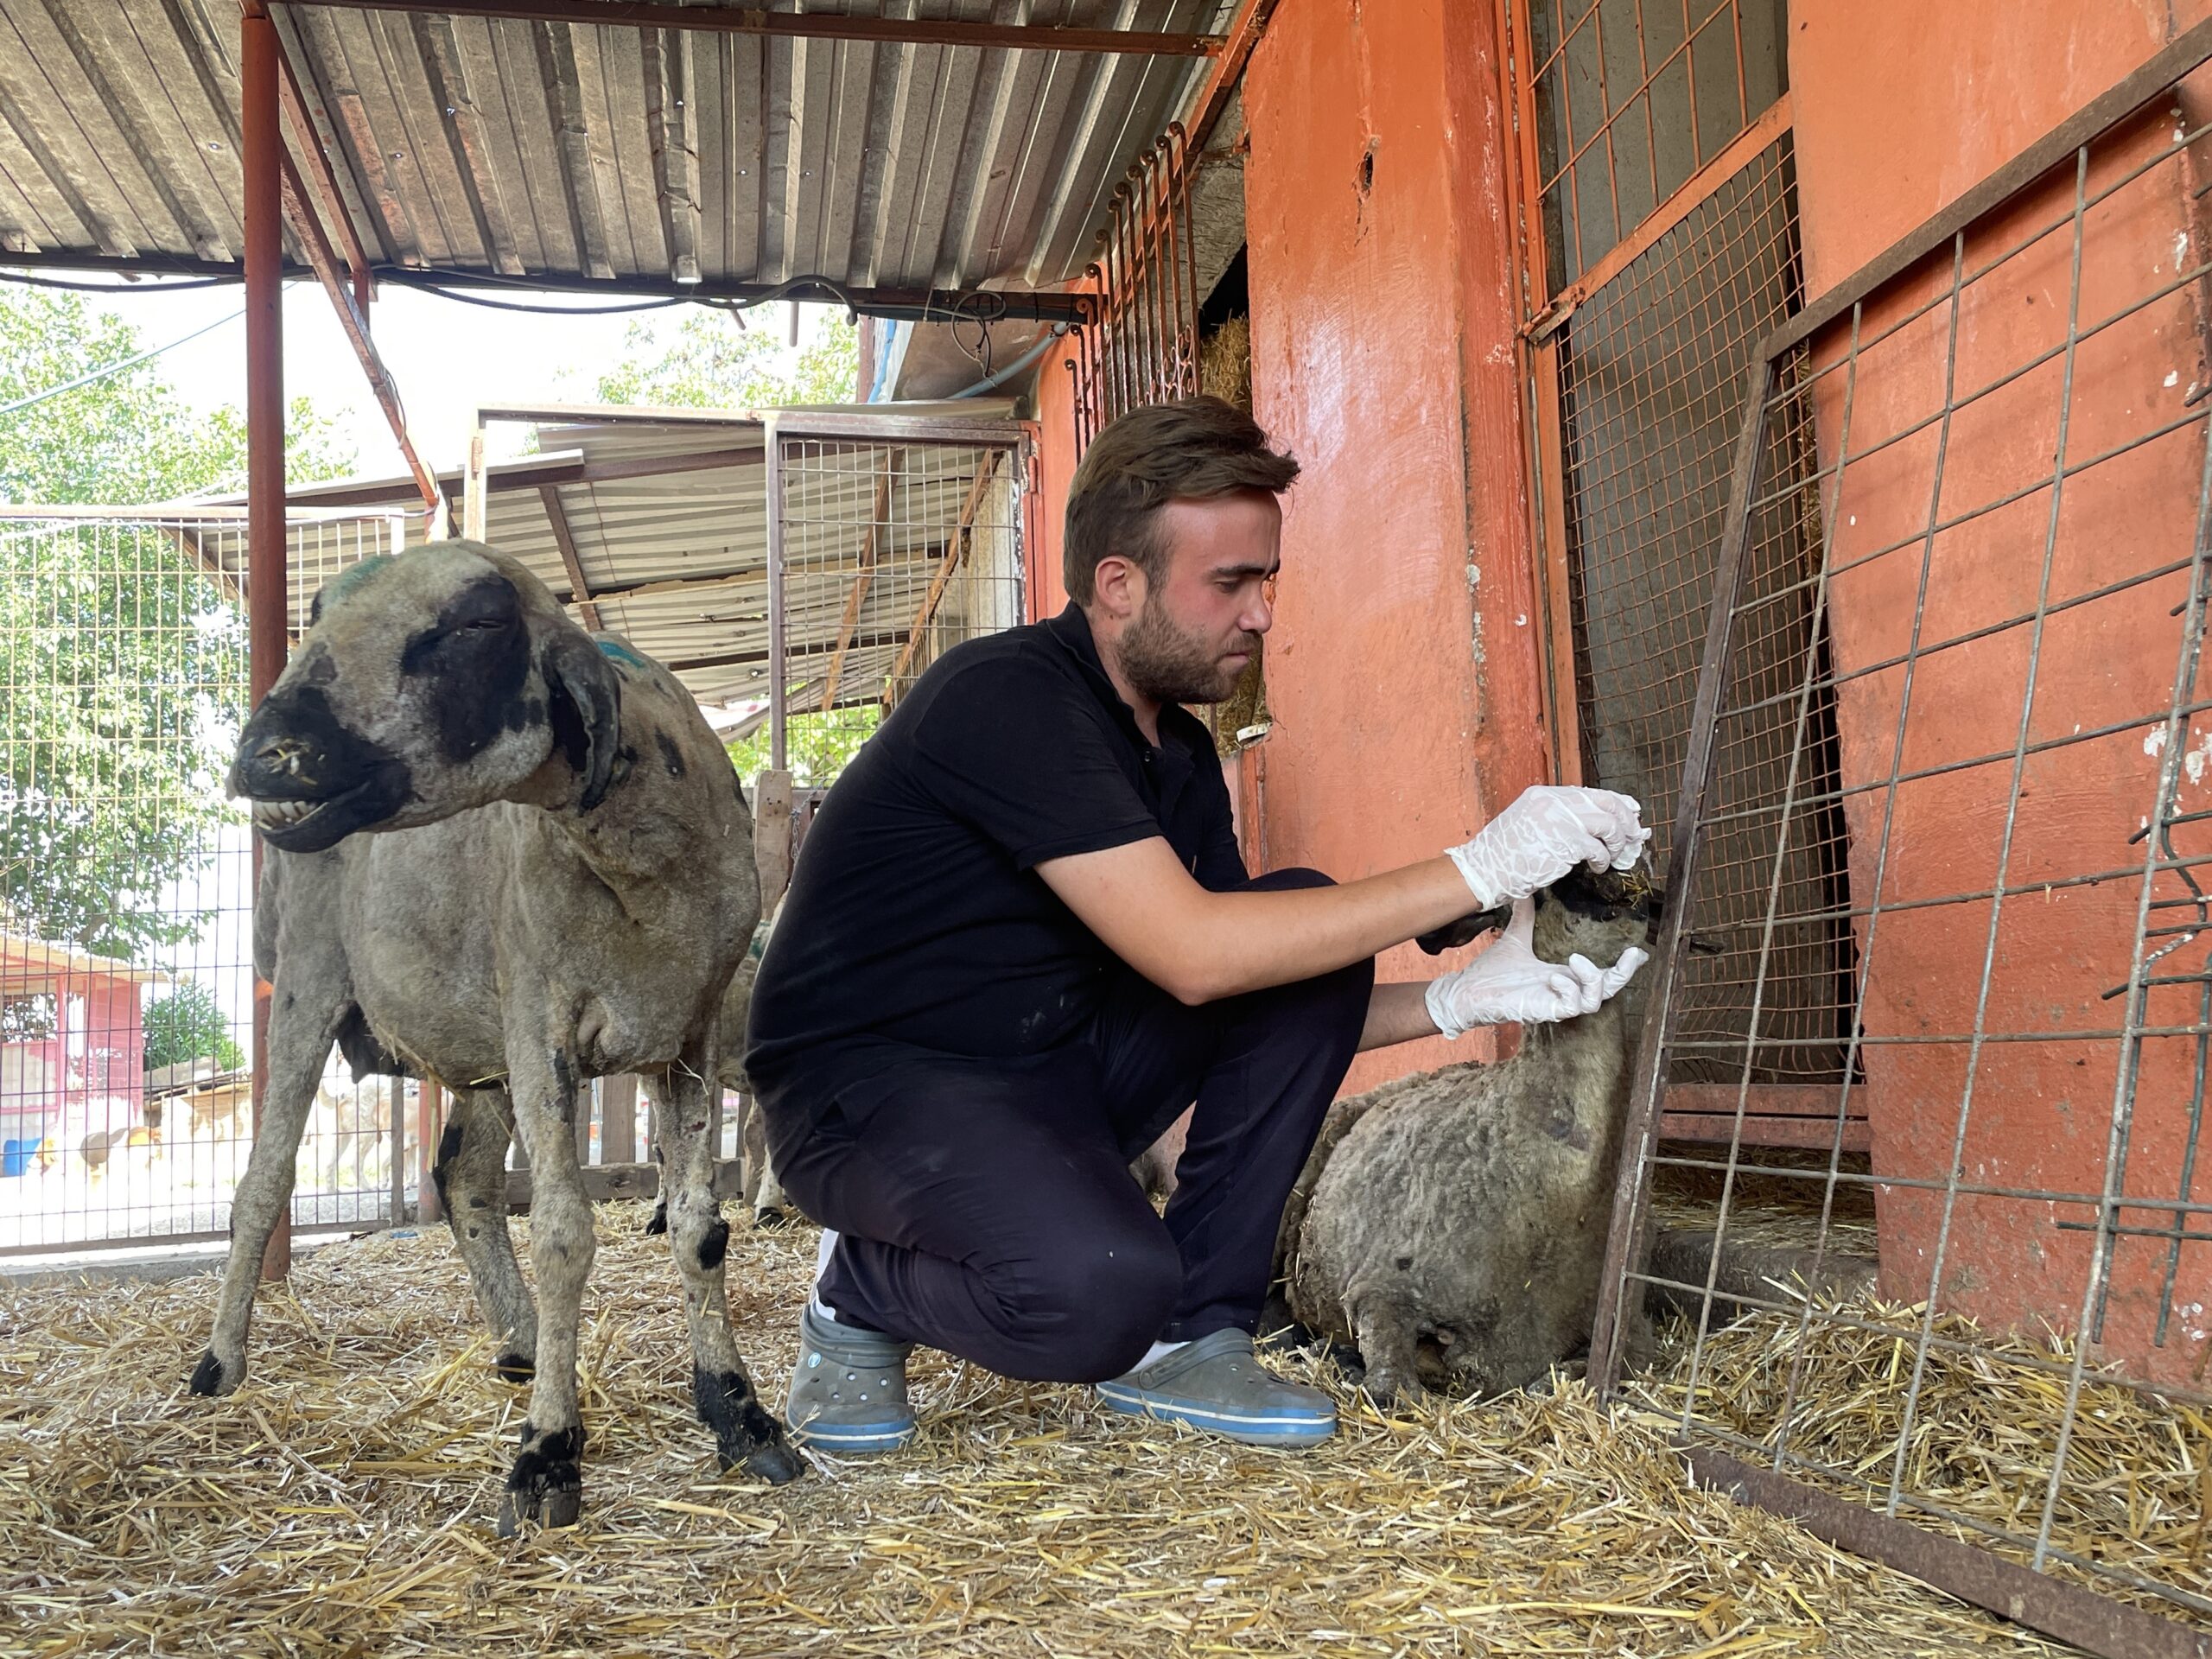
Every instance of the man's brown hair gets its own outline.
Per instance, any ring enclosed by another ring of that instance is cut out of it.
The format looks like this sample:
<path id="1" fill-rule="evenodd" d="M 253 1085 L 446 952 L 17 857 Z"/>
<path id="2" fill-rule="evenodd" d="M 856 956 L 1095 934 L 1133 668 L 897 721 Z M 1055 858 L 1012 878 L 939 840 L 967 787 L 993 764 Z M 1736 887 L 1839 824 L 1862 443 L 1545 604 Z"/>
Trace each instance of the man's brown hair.
<path id="1" fill-rule="evenodd" d="M 1068 594 L 1078 605 L 1092 602 L 1097 564 L 1109 555 L 1128 558 L 1156 588 L 1166 569 L 1166 550 L 1159 534 L 1158 511 L 1172 500 L 1208 500 L 1251 489 L 1279 494 L 1289 487 L 1300 469 L 1294 458 L 1269 449 L 1265 434 L 1251 417 L 1221 398 L 1202 396 L 1137 408 L 1111 422 L 1092 440 L 1073 476 L 1067 501 L 1064 541 L 1064 577 Z"/>

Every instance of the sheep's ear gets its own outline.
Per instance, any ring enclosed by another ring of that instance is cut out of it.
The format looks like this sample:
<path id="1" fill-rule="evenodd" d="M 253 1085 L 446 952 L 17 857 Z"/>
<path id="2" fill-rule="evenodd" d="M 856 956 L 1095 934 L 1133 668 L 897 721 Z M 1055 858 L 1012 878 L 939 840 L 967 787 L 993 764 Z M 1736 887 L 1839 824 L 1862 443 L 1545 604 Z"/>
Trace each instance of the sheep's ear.
<path id="1" fill-rule="evenodd" d="M 548 690 L 548 714 L 556 747 L 584 783 L 578 809 L 587 812 L 600 804 L 613 782 L 620 743 L 620 678 L 615 668 L 581 629 L 563 627 L 545 650 L 540 663 Z"/>

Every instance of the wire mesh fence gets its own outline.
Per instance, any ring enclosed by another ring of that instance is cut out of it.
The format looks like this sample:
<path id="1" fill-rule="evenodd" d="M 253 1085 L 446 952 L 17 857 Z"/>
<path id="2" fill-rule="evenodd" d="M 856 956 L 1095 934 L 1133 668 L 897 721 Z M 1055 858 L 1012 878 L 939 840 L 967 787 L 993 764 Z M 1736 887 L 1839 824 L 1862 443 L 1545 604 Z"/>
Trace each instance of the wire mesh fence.
<path id="1" fill-rule="evenodd" d="M 2212 1200 L 2199 1152 L 2212 1047 L 2212 676 L 2202 639 L 2212 602 L 2212 448 L 2206 443 L 2212 295 L 2202 216 L 2206 127 L 2161 90 L 2212 52 L 2202 32 L 2184 55 L 1994 180 L 1904 265 L 1890 261 L 1773 335 L 1752 362 L 1681 798 L 1668 927 L 1638 1074 L 1593 1369 L 1615 1376 L 1627 1317 L 1652 1293 L 1682 1309 L 1674 1364 L 1631 1386 L 1694 1446 L 1993 1551 L 2044 1577 L 2026 1595 L 2080 1584 L 2168 1615 L 2212 1616 L 2204 1517 L 2212 1484 Z M 1760 1149 L 1745 1127 L 1771 1057 L 1796 1052 L 1829 1069 L 1821 1143 L 1809 1156 Z M 1725 1079 L 1734 1120 L 1723 1147 L 1687 1147 L 1658 1139 L 1661 1088 L 1688 1065 Z M 1781 1230 L 1809 1251 L 1803 1279 L 1716 1290 L 1727 1239 Z M 1738 938 L 1740 1026 L 1707 1018 L 1711 988 L 1687 967 L 1686 941 L 1716 931 Z M 1701 1281 L 1642 1266 L 1655 1205 L 1717 1240 Z M 2101 1652 L 2195 1652 L 2195 1640 L 2124 1607 L 2103 1607 L 2086 1624 Z M 1871 1250 L 1871 1285 L 1842 1295 L 1827 1268 Z M 1892 1560 L 1929 1559 L 1917 1532 L 1872 1531 Z M 1844 972 L 1807 970 L 1840 931 L 1851 947 Z M 1866 1122 L 1864 1159 L 1847 1145 L 1853 1120 Z"/>
<path id="2" fill-rule="evenodd" d="M 1550 293 L 1556 293 L 1597 264 L 1782 94 L 1786 77 L 1785 0 L 1526 0 L 1527 83 L 1537 109 L 1535 194 L 1546 235 Z"/>
<path id="3" fill-rule="evenodd" d="M 859 747 L 930 665 L 957 643 L 1018 626 L 1025 620 L 1021 452 L 1011 440 L 975 444 L 784 435 L 778 439 L 779 589 L 772 601 L 785 691 L 778 766 L 788 768 L 800 793 L 826 790 Z"/>
<path id="4" fill-rule="evenodd" d="M 251 1138 L 253 839 L 245 817 L 224 799 L 223 779 L 248 696 L 243 520 L 236 513 L 182 518 L 90 509 L 0 518 L 0 1253 L 221 1237 Z M 376 1078 L 359 1086 L 335 1066 L 325 1077 L 301 1152 L 293 1213 L 300 1228 L 353 1226 L 391 1220 L 404 1205 L 410 1114 L 396 1084 Z M 345 565 L 395 545 L 394 526 L 383 518 L 304 518 L 289 525 L 296 633 L 315 588 Z"/>

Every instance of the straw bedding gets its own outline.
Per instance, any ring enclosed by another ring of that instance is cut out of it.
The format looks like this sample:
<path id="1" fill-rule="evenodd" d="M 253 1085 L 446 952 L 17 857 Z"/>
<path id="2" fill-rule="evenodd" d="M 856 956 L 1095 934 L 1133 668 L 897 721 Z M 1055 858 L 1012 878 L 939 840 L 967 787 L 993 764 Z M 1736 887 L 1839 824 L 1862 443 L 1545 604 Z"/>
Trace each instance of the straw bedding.
<path id="1" fill-rule="evenodd" d="M 932 1355 L 916 1359 L 924 1434 L 914 1451 L 877 1464 L 826 1466 L 780 1491 L 715 1476 L 709 1435 L 692 1421 L 674 1274 L 637 1206 L 608 1206 L 582 1345 L 588 1491 L 583 1526 L 499 1543 L 489 1523 L 525 1396 L 493 1379 L 455 1256 L 442 1232 L 373 1237 L 316 1252 L 261 1300 L 248 1384 L 228 1401 L 192 1401 L 181 1387 L 209 1317 L 211 1280 L 0 1294 L 0 1654 L 767 1653 L 1011 1655 L 1907 1654 L 2044 1650 L 2041 1643 L 1759 1513 L 1688 1488 L 1659 1430 L 1630 1412 L 1610 1422 L 1583 1389 L 1377 1416 L 1313 1356 L 1287 1361 L 1338 1389 L 1346 1432 L 1318 1456 L 1253 1452 L 1102 1414 L 1080 1389 L 1007 1383 Z M 779 1399 L 814 1242 L 804 1229 L 734 1236 L 729 1281 L 747 1352 L 772 1400 Z"/>

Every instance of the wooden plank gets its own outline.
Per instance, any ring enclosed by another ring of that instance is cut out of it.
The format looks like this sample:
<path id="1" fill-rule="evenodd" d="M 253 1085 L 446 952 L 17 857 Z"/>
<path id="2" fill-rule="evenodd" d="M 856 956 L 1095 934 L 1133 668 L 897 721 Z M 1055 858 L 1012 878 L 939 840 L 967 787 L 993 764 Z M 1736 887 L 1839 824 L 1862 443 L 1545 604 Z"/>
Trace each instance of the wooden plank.
<path id="1" fill-rule="evenodd" d="M 756 861 L 760 886 L 761 915 L 770 916 L 788 887 L 792 866 L 791 836 L 792 778 L 789 772 L 771 770 L 761 772 L 755 783 L 753 799 L 753 822 Z"/>
<path id="2" fill-rule="evenodd" d="M 635 1127 L 635 1115 L 640 1081 L 635 1074 L 626 1073 L 601 1079 L 600 1088 L 601 1109 L 601 1165 L 615 1168 L 638 1161 Z"/>
<path id="3" fill-rule="evenodd" d="M 1740 1145 L 1757 1147 L 1799 1147 L 1825 1150 L 1835 1143 L 1836 1129 L 1833 1122 L 1788 1116 L 1746 1116 L 1743 1121 Z M 1726 1144 L 1736 1139 L 1736 1116 L 1667 1111 L 1662 1114 L 1659 1132 L 1661 1139 Z M 1842 1128 L 1841 1150 L 1853 1152 L 1871 1151 L 1871 1126 L 1865 1118 L 1847 1119 Z"/>
<path id="4" fill-rule="evenodd" d="M 596 632 L 603 628 L 601 614 L 582 567 L 569 522 L 562 502 L 558 485 L 540 485 L 539 493 L 571 588 L 570 602 L 575 605 L 586 627 Z"/>
<path id="5" fill-rule="evenodd" d="M 974 518 L 996 469 L 1001 451 L 987 453 L 961 509 L 958 522 L 912 624 L 906 640 L 886 679 L 882 700 L 887 713 L 898 701 L 897 687 L 910 666 L 951 576 L 963 556 L 971 536 Z"/>
<path id="6" fill-rule="evenodd" d="M 425 1078 L 419 1083 L 416 1116 L 417 1220 L 425 1225 L 443 1219 L 443 1207 L 433 1175 L 437 1144 L 442 1131 L 442 1090 L 436 1081 Z"/>

